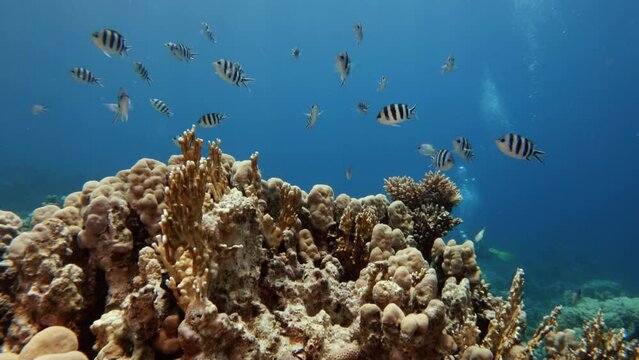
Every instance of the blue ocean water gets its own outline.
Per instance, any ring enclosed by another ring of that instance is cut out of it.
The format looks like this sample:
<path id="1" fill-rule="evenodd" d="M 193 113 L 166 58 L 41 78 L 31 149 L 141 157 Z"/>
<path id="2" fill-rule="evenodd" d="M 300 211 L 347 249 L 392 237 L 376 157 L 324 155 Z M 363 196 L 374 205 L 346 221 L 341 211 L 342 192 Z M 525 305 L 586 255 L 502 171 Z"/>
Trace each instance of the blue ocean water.
<path id="1" fill-rule="evenodd" d="M 259 150 L 262 175 L 280 177 L 307 190 L 315 183 L 329 183 L 336 192 L 359 196 L 383 192 L 383 178 L 402 174 L 420 179 L 429 168 L 430 161 L 415 151 L 421 142 L 451 149 L 454 137 L 466 136 L 475 147 L 476 160 L 447 172 L 462 188 L 465 201 L 455 212 L 465 220 L 450 237 L 461 238 L 461 229 L 470 237 L 485 226 L 484 246 L 512 252 L 516 260 L 505 263 L 490 257 L 479 262 L 509 280 L 516 265 L 525 267 L 534 289 L 558 280 L 577 284 L 597 277 L 621 282 L 629 292 L 638 292 L 636 256 L 639 249 L 637 230 L 639 192 L 637 188 L 639 141 L 639 112 L 637 108 L 639 48 L 639 4 L 633 1 L 559 1 L 555 0 L 453 1 L 360 1 L 238 0 L 230 2 L 190 1 L 5 1 L 0 4 L 0 33 L 2 37 L 0 163 L 0 208 L 25 214 L 39 205 L 47 194 L 64 194 L 79 190 L 85 181 L 112 175 L 146 156 L 164 161 L 178 151 L 170 139 L 196 122 L 203 113 L 219 112 L 231 115 L 219 128 L 198 130 L 198 135 L 209 141 L 220 137 L 224 151 L 242 160 Z M 508 158 L 498 151 L 493 140 L 510 130 L 530 138 L 545 153 L 545 164 Z M 133 48 L 128 56 L 108 58 L 90 42 L 91 32 L 110 27 L 122 33 Z M 210 63 L 221 58 L 241 63 L 247 75 L 256 79 L 249 91 L 229 85 L 216 76 Z M 418 117 L 396 128 L 376 124 L 375 115 L 383 105 L 394 102 L 416 104 Z M 134 106 L 128 123 L 113 124 L 113 116 L 102 104 L 115 102 L 120 86 L 127 90 Z M 184 43 L 200 54 L 194 62 L 186 63 L 175 60 L 162 45 L 167 41 Z M 87 67 L 104 80 L 104 88 L 76 83 L 67 74 L 75 66 Z M 347 50 L 354 64 L 345 86 L 340 87 L 334 56 Z M 149 98 L 161 98 L 176 115 L 167 119 L 148 106 Z M 307 129 L 304 115 L 315 102 L 324 112 L 313 129 Z M 132 61 L 143 61 L 154 82 L 150 87 L 133 72 Z M 218 41 L 212 46 L 199 31 L 202 20 L 210 23 Z M 444 76 L 439 69 L 450 53 L 457 58 L 455 71 Z M 361 21 L 365 37 L 360 47 L 356 44 L 352 25 Z M 46 104 L 51 110 L 37 117 L 30 114 L 31 104 Z M 361 99 L 372 105 L 366 117 L 354 110 Z M 384 92 L 377 92 L 377 82 L 383 74 L 390 81 Z M 301 59 L 292 60 L 290 50 L 299 46 Z M 353 179 L 349 183 L 343 174 L 352 165 Z"/>

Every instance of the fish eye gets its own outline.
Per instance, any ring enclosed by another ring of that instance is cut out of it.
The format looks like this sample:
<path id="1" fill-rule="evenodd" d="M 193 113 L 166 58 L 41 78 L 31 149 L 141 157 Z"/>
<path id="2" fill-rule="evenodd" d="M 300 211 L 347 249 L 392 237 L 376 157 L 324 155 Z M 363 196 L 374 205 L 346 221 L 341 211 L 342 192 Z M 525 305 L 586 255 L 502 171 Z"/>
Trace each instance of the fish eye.
<path id="1" fill-rule="evenodd" d="M 461 139 L 457 139 L 456 141 L 457 143 L 461 143 Z"/>
<path id="2" fill-rule="evenodd" d="M 503 138 L 498 139 L 498 141 L 503 142 L 501 143 L 505 142 L 505 138 L 501 137 Z"/>

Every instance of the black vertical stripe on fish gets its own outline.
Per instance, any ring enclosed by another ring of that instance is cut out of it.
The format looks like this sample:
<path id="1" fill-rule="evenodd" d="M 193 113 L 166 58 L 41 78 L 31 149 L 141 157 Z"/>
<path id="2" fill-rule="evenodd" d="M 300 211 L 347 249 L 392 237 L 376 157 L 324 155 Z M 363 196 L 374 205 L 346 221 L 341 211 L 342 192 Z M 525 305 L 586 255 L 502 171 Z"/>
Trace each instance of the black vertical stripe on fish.
<path id="1" fill-rule="evenodd" d="M 392 120 L 389 114 L 389 106 L 387 106 L 383 108 L 383 112 L 386 119 L 388 120 Z"/>
<path id="2" fill-rule="evenodd" d="M 530 155 L 529 153 L 531 149 L 530 148 L 530 143 L 528 139 L 524 139 L 523 144 L 522 155 L 523 157 L 528 159 Z"/>
<path id="3" fill-rule="evenodd" d="M 393 120 L 396 121 L 398 120 L 397 113 L 397 104 L 394 104 L 390 106 L 390 110 L 392 117 Z"/>
<path id="4" fill-rule="evenodd" d="M 517 142 L 515 148 L 515 153 L 522 155 L 522 151 L 521 153 L 523 142 L 520 138 L 517 138 Z"/>
<path id="5" fill-rule="evenodd" d="M 400 104 L 399 108 L 399 117 L 400 119 L 404 119 L 405 118 L 407 114 L 406 113 L 406 106 L 404 104 Z"/>

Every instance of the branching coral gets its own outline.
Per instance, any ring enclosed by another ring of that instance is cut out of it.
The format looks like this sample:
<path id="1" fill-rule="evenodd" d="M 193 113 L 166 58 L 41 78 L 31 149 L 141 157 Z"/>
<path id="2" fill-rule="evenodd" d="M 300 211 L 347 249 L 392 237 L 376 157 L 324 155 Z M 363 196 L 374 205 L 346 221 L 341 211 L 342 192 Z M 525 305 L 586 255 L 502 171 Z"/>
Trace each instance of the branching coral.
<path id="1" fill-rule="evenodd" d="M 429 255 L 435 239 L 446 235 L 452 228 L 461 223 L 461 219 L 455 218 L 450 214 L 452 208 L 460 203 L 462 199 L 460 192 L 454 183 L 446 176 L 438 172 L 428 172 L 421 182 L 417 183 L 409 177 L 394 177 L 384 180 L 384 186 L 387 192 L 394 201 L 400 201 L 409 208 L 412 218 L 412 223 L 404 221 L 403 230 L 410 231 L 422 252 Z"/>
<path id="2" fill-rule="evenodd" d="M 337 241 L 336 257 L 340 259 L 345 268 L 346 275 L 350 279 L 356 278 L 359 275 L 359 271 L 368 263 L 368 254 L 366 250 L 366 244 L 371 238 L 373 228 L 377 223 L 377 219 L 374 211 L 370 208 L 366 208 L 353 217 L 350 204 L 345 210 L 342 216 L 339 227 L 341 234 Z"/>
<path id="3" fill-rule="evenodd" d="M 194 128 L 180 136 L 180 143 L 185 163 L 171 170 L 168 188 L 165 192 L 167 208 L 162 216 L 161 227 L 163 235 L 159 236 L 155 247 L 170 277 L 168 283 L 181 308 L 186 311 L 192 301 L 201 301 L 201 297 L 206 296 L 211 282 L 217 275 L 217 261 L 238 249 L 236 246 L 228 247 L 205 231 L 202 221 L 204 211 L 212 207 L 211 202 L 219 202 L 230 189 L 227 175 L 221 163 L 221 152 L 219 148 L 219 141 L 209 145 L 209 157 L 203 161 L 200 160 L 202 140 L 195 137 Z"/>
<path id="4" fill-rule="evenodd" d="M 602 360 L 623 359 L 635 359 L 639 358 L 639 353 L 636 352 L 637 343 L 626 342 L 624 330 L 614 329 L 616 330 L 610 330 L 606 328 L 603 318 L 603 312 L 599 311 L 595 318 L 590 321 L 583 326 L 584 337 L 581 342 L 581 346 L 577 350 L 573 352 L 574 359 L 583 360 L 598 359 Z"/>

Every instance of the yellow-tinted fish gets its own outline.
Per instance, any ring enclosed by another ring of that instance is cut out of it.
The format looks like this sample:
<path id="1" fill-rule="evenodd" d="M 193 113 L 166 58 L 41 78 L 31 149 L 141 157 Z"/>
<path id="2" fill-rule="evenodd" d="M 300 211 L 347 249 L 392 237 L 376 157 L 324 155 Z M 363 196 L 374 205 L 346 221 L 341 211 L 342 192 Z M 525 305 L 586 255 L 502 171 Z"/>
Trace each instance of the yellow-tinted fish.
<path id="1" fill-rule="evenodd" d="M 475 235 L 474 240 L 477 243 L 481 242 L 484 236 L 485 228 L 483 228 Z"/>
<path id="2" fill-rule="evenodd" d="M 187 46 L 179 43 L 168 42 L 164 44 L 168 51 L 177 59 L 181 61 L 189 62 L 195 59 L 199 54 L 195 52 Z"/>
<path id="3" fill-rule="evenodd" d="M 96 84 L 100 86 L 100 87 L 104 87 L 102 83 L 102 79 L 95 76 L 92 72 L 87 69 L 80 67 L 76 67 L 70 70 L 70 74 L 72 78 L 82 83 L 87 84 Z"/>
<path id="4" fill-rule="evenodd" d="M 377 116 L 377 121 L 383 125 L 398 126 L 398 124 L 408 120 L 412 118 L 416 114 L 415 110 L 416 106 L 410 106 L 406 104 L 394 103 L 385 106 L 380 110 Z"/>
<path id="5" fill-rule="evenodd" d="M 455 163 L 452 153 L 449 150 L 443 149 L 436 151 L 435 155 L 431 155 L 433 167 L 437 170 L 441 171 L 445 171 L 449 170 L 454 167 Z"/>
<path id="6" fill-rule="evenodd" d="M 446 61 L 441 67 L 441 69 L 442 73 L 447 74 L 452 72 L 454 68 L 455 64 L 455 58 L 452 54 L 450 55 L 449 55 Z"/>
<path id="7" fill-rule="evenodd" d="M 318 118 L 322 113 L 316 104 L 312 104 L 310 111 L 311 112 L 304 114 L 308 117 L 308 121 L 306 127 L 307 128 L 312 128 L 316 122 Z"/>
<path id="8" fill-rule="evenodd" d="M 433 155 L 436 150 L 433 146 L 432 144 L 425 143 L 420 145 L 417 148 L 418 152 L 422 155 L 427 156 Z"/>
<path id="9" fill-rule="evenodd" d="M 107 57 L 111 57 L 111 55 L 127 55 L 130 48 L 131 50 L 131 46 L 127 45 L 125 38 L 121 34 L 114 30 L 110 29 L 102 29 L 92 33 L 92 41 L 98 48 L 102 50 Z"/>
<path id="10" fill-rule="evenodd" d="M 150 101 L 151 106 L 157 111 L 169 117 L 173 116 L 173 114 L 169 107 L 166 104 L 166 103 L 159 99 L 155 98 L 151 98 Z"/>
<path id="11" fill-rule="evenodd" d="M 361 23 L 356 23 L 354 26 L 354 28 L 355 38 L 358 45 L 362 45 L 361 44 L 363 40 L 363 29 Z"/>
<path id="12" fill-rule="evenodd" d="M 204 128 L 212 128 L 217 126 L 220 125 L 221 121 L 228 118 L 228 115 L 224 114 L 216 113 L 209 113 L 201 116 L 198 122 L 199 125 Z"/>
<path id="13" fill-rule="evenodd" d="M 31 111 L 32 115 L 36 116 L 48 111 L 48 107 L 38 104 L 34 104 L 33 106 L 32 104 Z"/>
<path id="14" fill-rule="evenodd" d="M 349 57 L 347 52 L 340 52 L 336 57 L 336 67 L 341 79 L 340 86 L 344 85 L 350 72 L 351 66 L 351 61 Z"/>
<path id="15" fill-rule="evenodd" d="M 506 155 L 516 159 L 524 160 L 529 160 L 533 157 L 543 163 L 541 156 L 544 152 L 536 149 L 532 141 L 520 135 L 512 133 L 508 133 L 496 140 L 496 144 L 500 151 Z"/>
<path id="16" fill-rule="evenodd" d="M 236 62 L 234 63 L 228 60 L 224 59 L 219 59 L 212 64 L 215 71 L 218 76 L 222 79 L 228 83 L 238 86 L 242 85 L 249 89 L 248 84 L 250 82 L 255 81 L 255 79 L 244 76 L 244 72 L 240 64 Z"/>
<path id="17" fill-rule="evenodd" d="M 141 62 L 138 61 L 134 62 L 134 70 L 142 80 L 146 81 L 148 85 L 151 85 L 152 80 L 149 75 L 149 73 L 145 66 L 141 63 Z"/>
<path id="18" fill-rule="evenodd" d="M 108 108 L 115 113 L 114 122 L 115 124 L 119 119 L 123 122 L 128 122 L 128 113 L 131 107 L 131 102 L 129 97 L 124 88 L 120 88 L 118 96 L 118 102 L 115 104 L 104 104 Z"/>
<path id="19" fill-rule="evenodd" d="M 471 145 L 468 139 L 464 137 L 458 137 L 453 141 L 453 145 L 455 150 L 460 157 L 466 161 L 471 161 L 474 156 Z"/>
<path id="20" fill-rule="evenodd" d="M 384 76 L 383 75 L 378 83 L 378 92 L 383 92 L 386 86 L 388 81 L 386 77 Z"/>

